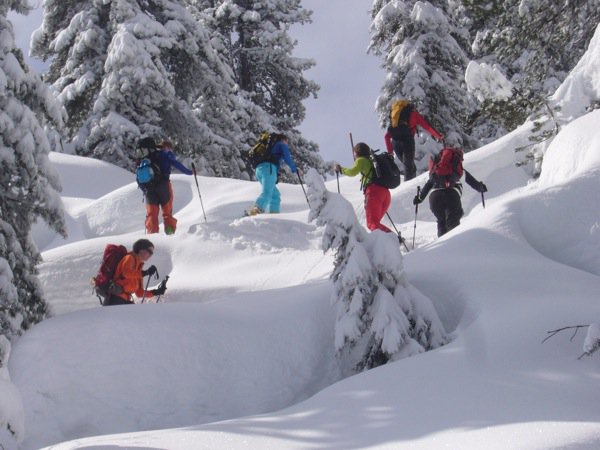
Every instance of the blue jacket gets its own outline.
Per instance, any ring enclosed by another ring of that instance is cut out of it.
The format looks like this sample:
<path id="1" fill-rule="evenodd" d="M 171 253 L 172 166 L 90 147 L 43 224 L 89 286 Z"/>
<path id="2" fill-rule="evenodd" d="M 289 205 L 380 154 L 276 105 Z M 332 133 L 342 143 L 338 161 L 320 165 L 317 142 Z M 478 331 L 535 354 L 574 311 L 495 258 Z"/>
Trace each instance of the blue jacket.
<path id="1" fill-rule="evenodd" d="M 279 170 L 282 160 L 288 165 L 293 173 L 297 173 L 297 167 L 293 160 L 292 160 L 290 152 L 289 147 L 285 142 L 279 140 L 271 150 L 271 154 L 275 156 L 277 161 L 276 165 L 278 170 Z"/>
<path id="2" fill-rule="evenodd" d="M 163 149 L 159 151 L 158 164 L 164 177 L 168 179 L 171 173 L 171 168 L 174 167 L 184 174 L 189 175 L 193 175 L 193 171 L 187 168 L 181 163 L 177 160 L 175 155 L 172 150 Z"/>

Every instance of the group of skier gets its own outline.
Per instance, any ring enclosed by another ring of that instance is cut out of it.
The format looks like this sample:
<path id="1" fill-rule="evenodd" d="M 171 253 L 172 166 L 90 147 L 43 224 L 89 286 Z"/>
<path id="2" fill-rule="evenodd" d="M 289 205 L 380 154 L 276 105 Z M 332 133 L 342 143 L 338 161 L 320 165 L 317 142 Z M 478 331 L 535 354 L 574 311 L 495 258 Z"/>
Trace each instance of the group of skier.
<path id="1" fill-rule="evenodd" d="M 388 154 L 393 158 L 394 152 L 404 167 L 404 181 L 416 177 L 415 152 L 415 136 L 418 126 L 425 130 L 438 142 L 444 142 L 443 148 L 430 162 L 428 180 L 413 199 L 413 205 L 421 204 L 430 192 L 430 207 L 437 220 L 437 233 L 440 237 L 458 225 L 463 214 L 461 199 L 462 191 L 461 178 L 464 172 L 467 184 L 482 194 L 488 190 L 485 185 L 462 168 L 463 152 L 458 146 L 446 146 L 443 135 L 436 131 L 414 107 L 409 101 L 399 100 L 392 105 L 390 124 L 384 137 Z M 168 141 L 156 142 L 152 137 L 139 140 L 138 147 L 148 153 L 145 157 L 146 164 L 140 164 L 136 175 L 144 193 L 146 208 L 145 228 L 147 234 L 159 233 L 158 215 L 161 209 L 165 234 L 174 234 L 178 222 L 173 216 L 173 190 L 170 179 L 171 169 L 175 168 L 187 175 L 195 175 L 195 167 L 191 170 L 178 161 L 174 154 L 172 144 Z M 111 266 L 108 245 L 101 269 L 95 280 L 97 292 L 106 297 L 100 301 L 105 305 L 132 304 L 134 295 L 143 300 L 164 294 L 168 277 L 157 288 L 149 289 L 143 285 L 143 277 L 158 276 L 155 265 L 144 271 L 144 264 L 153 256 L 154 246 L 148 239 L 140 239 L 135 242 L 131 251 L 118 257 Z M 251 216 L 264 213 L 280 213 L 281 195 L 276 185 L 282 161 L 300 178 L 301 174 L 291 155 L 287 135 L 267 134 L 268 141 L 261 147 L 264 152 L 264 156 L 255 163 L 255 175 L 261 186 L 261 192 L 254 204 L 245 214 Z M 351 176 L 361 175 L 367 229 L 380 230 L 390 233 L 390 229 L 381 223 L 390 206 L 391 196 L 389 189 L 377 183 L 371 149 L 366 143 L 360 142 L 352 147 L 354 162 L 353 167 L 344 167 L 336 163 L 333 167 L 336 173 Z M 105 280 L 106 286 L 99 287 L 100 280 Z"/>
<path id="2" fill-rule="evenodd" d="M 437 236 L 441 236 L 460 224 L 460 219 L 463 215 L 461 199 L 462 191 L 461 176 L 465 173 L 467 184 L 480 193 L 487 192 L 487 186 L 482 182 L 478 181 L 462 167 L 463 151 L 457 146 L 446 146 L 443 135 L 436 131 L 414 107 L 411 103 L 405 100 L 398 100 L 391 106 L 390 123 L 384 138 L 389 155 L 395 154 L 404 166 L 404 181 L 410 180 L 416 176 L 415 153 L 415 136 L 418 126 L 424 129 L 438 142 L 443 142 L 443 147 L 436 157 L 431 159 L 429 166 L 429 178 L 422 190 L 418 189 L 417 194 L 412 201 L 415 206 L 423 202 L 430 191 L 430 208 L 437 220 Z M 362 142 L 353 146 L 354 166 L 346 168 L 336 163 L 333 168 L 336 172 L 349 176 L 361 175 L 361 185 L 364 195 L 364 204 L 367 228 L 372 231 L 378 229 L 388 233 L 392 231 L 380 222 L 388 211 L 391 201 L 391 195 L 389 189 L 373 181 L 375 170 L 370 147 Z"/>

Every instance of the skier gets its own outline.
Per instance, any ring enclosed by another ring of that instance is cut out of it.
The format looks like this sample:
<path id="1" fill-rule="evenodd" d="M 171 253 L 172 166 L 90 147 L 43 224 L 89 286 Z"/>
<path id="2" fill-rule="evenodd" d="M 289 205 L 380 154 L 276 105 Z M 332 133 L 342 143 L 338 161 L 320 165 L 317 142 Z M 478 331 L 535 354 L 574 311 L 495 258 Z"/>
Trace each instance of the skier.
<path id="1" fill-rule="evenodd" d="M 271 161 L 265 161 L 257 165 L 255 171 L 256 179 L 261 183 L 261 193 L 255 202 L 254 206 L 246 211 L 245 215 L 252 216 L 266 212 L 271 213 L 280 213 L 281 196 L 279 191 L 276 186 L 280 167 L 282 160 L 286 163 L 292 172 L 301 174 L 291 156 L 288 144 L 288 138 L 285 134 L 280 134 L 275 137 L 275 143 L 271 151 Z"/>
<path id="2" fill-rule="evenodd" d="M 443 136 L 435 130 L 415 108 L 413 104 L 406 100 L 399 100 L 393 103 L 390 118 L 390 124 L 384 137 L 388 153 L 394 151 L 399 159 L 404 165 L 404 180 L 407 181 L 415 177 L 417 169 L 414 161 L 415 155 L 415 136 L 418 126 L 424 129 L 436 140 L 442 140 Z"/>
<path id="3" fill-rule="evenodd" d="M 151 277 L 157 273 L 157 269 L 154 265 L 150 266 L 147 270 L 143 270 L 144 263 L 148 261 L 153 255 L 154 251 L 154 246 L 151 241 L 144 239 L 139 239 L 133 245 L 132 251 L 123 257 L 118 264 L 112 281 L 123 291 L 118 294 L 112 294 L 106 303 L 106 306 L 134 304 L 133 296 L 134 294 L 139 298 L 149 299 L 155 296 L 159 296 L 164 294 L 167 286 L 163 285 L 157 289 L 146 291 L 143 285 L 143 277 L 147 276 Z"/>
<path id="4" fill-rule="evenodd" d="M 430 162 L 429 178 L 421 191 L 414 197 L 413 202 L 415 206 L 423 202 L 431 189 L 429 201 L 431 210 L 437 220 L 437 232 L 438 238 L 460 224 L 460 220 L 464 213 L 461 204 L 462 186 L 460 180 L 464 171 L 466 183 L 480 193 L 487 192 L 487 186 L 482 182 L 477 180 L 467 171 L 462 168 L 463 150 L 459 148 L 449 147 L 444 147 Z"/>
<path id="5" fill-rule="evenodd" d="M 173 200 L 174 198 L 172 184 L 170 180 L 171 168 L 174 167 L 186 175 L 193 175 L 193 171 L 187 168 L 176 159 L 171 142 L 164 140 L 157 146 L 153 138 L 145 138 L 140 141 L 139 146 L 150 150 L 149 158 L 155 161 L 159 173 L 155 175 L 156 178 L 151 184 L 145 192 L 146 210 L 146 215 L 145 226 L 147 234 L 159 233 L 159 224 L 158 219 L 159 209 L 162 209 L 164 230 L 167 235 L 175 233 L 177 225 L 177 221 L 173 216 Z"/>
<path id="6" fill-rule="evenodd" d="M 338 173 L 353 177 L 361 173 L 361 188 L 364 194 L 364 203 L 367 227 L 371 231 L 379 229 L 385 232 L 391 232 L 391 230 L 380 222 L 386 213 L 391 203 L 391 195 L 389 189 L 372 182 L 374 167 L 370 158 L 371 148 L 366 144 L 361 142 L 356 144 L 353 148 L 354 165 L 350 168 L 345 168 L 338 164 L 334 164 L 334 170 Z"/>

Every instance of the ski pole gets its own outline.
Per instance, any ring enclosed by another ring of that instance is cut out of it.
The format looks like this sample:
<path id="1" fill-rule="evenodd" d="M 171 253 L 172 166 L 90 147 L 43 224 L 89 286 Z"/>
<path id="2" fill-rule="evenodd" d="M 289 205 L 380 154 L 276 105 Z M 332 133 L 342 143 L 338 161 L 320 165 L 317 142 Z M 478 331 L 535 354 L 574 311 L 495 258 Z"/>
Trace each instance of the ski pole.
<path id="1" fill-rule="evenodd" d="M 303 183 L 302 179 L 301 179 L 299 171 L 296 172 L 305 197 L 308 205 L 310 209 L 310 205 L 308 197 L 305 189 Z"/>
<path id="2" fill-rule="evenodd" d="M 406 244 L 405 240 L 401 235 L 401 233 L 397 228 L 391 217 L 387 211 L 386 214 L 387 218 L 388 218 L 397 234 L 400 241 L 404 246 L 407 252 L 409 251 L 409 250 Z"/>
<path id="3" fill-rule="evenodd" d="M 337 188 L 339 194 L 340 193 L 339 176 L 339 171 L 338 173 L 336 169 Z"/>
<path id="4" fill-rule="evenodd" d="M 352 149 L 354 148 L 353 139 L 352 133 L 350 132 L 349 134 L 351 146 L 351 150 Z"/>
<path id="5" fill-rule="evenodd" d="M 148 277 L 145 288 L 144 289 L 143 297 L 142 298 L 141 303 L 144 303 L 146 296 L 146 292 L 148 288 L 150 281 L 152 277 L 150 276 L 148 276 Z"/>
<path id="6" fill-rule="evenodd" d="M 485 203 L 484 192 L 481 192 L 481 195 L 482 205 L 485 210 Z"/>
<path id="7" fill-rule="evenodd" d="M 157 289 L 160 289 L 164 287 L 166 290 L 166 286 L 168 279 L 169 281 L 169 275 L 167 275 L 159 285 Z M 158 303 L 162 295 L 158 295 L 157 298 L 156 303 Z"/>
<path id="8" fill-rule="evenodd" d="M 192 167 L 196 185 L 197 187 L 198 192 L 202 210 L 204 218 L 205 223 L 207 220 L 205 212 L 201 195 L 198 181 L 197 176 L 196 168 L 194 163 L 192 163 Z"/>
<path id="9" fill-rule="evenodd" d="M 413 233 L 413 238 L 412 245 L 414 251 L 415 245 L 416 228 L 417 222 L 418 206 L 418 202 L 415 206 L 415 217 Z M 421 189 L 419 185 L 417 188 L 417 198 L 420 198 L 420 191 Z"/>

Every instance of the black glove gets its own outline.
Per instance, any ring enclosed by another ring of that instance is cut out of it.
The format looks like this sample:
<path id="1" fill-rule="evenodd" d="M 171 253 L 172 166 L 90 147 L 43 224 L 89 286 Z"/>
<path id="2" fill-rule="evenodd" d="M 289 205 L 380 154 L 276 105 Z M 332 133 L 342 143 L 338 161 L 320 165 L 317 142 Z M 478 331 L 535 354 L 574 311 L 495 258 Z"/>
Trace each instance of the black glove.
<path id="1" fill-rule="evenodd" d="M 144 277 L 147 276 L 152 276 L 158 273 L 157 268 L 153 265 L 152 265 L 146 270 L 142 270 L 142 274 Z"/>
<path id="2" fill-rule="evenodd" d="M 487 187 L 486 186 L 483 182 L 480 182 L 479 189 L 477 190 L 481 193 L 484 193 L 488 191 Z"/>
<path id="3" fill-rule="evenodd" d="M 163 296 L 166 290 L 166 286 L 164 285 L 159 286 L 161 287 L 151 290 L 152 295 L 155 296 Z"/>
<path id="4" fill-rule="evenodd" d="M 423 199 L 422 199 L 417 195 L 416 195 L 413 200 L 413 205 L 417 205 L 421 203 L 422 203 Z"/>

